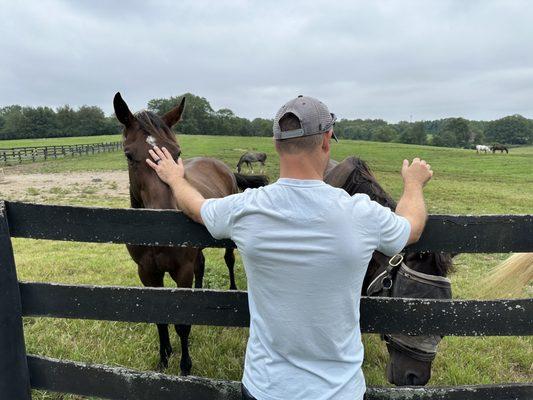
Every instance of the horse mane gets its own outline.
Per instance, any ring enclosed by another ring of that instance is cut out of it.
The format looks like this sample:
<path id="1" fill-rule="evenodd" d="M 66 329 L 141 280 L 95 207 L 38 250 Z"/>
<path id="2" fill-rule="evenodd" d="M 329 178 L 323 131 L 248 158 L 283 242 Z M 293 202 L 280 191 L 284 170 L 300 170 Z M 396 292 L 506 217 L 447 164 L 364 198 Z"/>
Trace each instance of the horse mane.
<path id="1" fill-rule="evenodd" d="M 134 115 L 136 119 L 140 125 L 141 129 L 147 134 L 155 137 L 172 141 L 172 142 L 177 143 L 176 137 L 169 127 L 166 124 L 159 116 L 152 112 L 147 110 L 141 110 Z"/>
<path id="2" fill-rule="evenodd" d="M 453 265 L 453 256 L 456 254 L 444 253 L 433 253 L 435 257 L 435 266 L 437 270 L 437 274 L 436 275 L 445 277 L 452 271 Z"/>
<path id="3" fill-rule="evenodd" d="M 381 186 L 377 181 L 374 175 L 365 161 L 355 156 L 351 156 L 344 160 L 341 164 L 349 163 L 353 170 L 348 176 L 344 184 L 339 186 L 351 195 L 358 193 L 363 193 L 368 195 L 370 199 L 394 211 L 397 204 L 392 198 Z M 436 253 L 430 252 L 433 257 L 433 264 L 435 269 L 434 274 L 440 276 L 447 276 L 451 271 L 453 265 L 452 254 L 446 253 Z M 414 253 L 419 255 L 424 253 Z"/>
<path id="4" fill-rule="evenodd" d="M 371 199 L 388 208 L 395 211 L 396 203 L 390 196 L 381 186 L 378 182 L 365 161 L 355 156 L 352 156 L 343 161 L 344 162 L 352 163 L 353 170 L 350 174 L 345 182 L 341 187 L 343 189 L 351 195 L 358 193 L 363 193 L 368 195 Z"/>

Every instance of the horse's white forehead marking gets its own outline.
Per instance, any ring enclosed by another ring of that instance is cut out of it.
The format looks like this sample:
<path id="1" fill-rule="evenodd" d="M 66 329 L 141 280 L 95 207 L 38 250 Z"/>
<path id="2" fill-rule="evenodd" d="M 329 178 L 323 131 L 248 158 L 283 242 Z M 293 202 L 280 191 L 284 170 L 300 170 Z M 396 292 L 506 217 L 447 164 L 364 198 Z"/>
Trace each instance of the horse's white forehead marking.
<path id="1" fill-rule="evenodd" d="M 146 142 L 153 147 L 157 144 L 156 141 L 156 139 L 151 135 L 146 138 Z"/>

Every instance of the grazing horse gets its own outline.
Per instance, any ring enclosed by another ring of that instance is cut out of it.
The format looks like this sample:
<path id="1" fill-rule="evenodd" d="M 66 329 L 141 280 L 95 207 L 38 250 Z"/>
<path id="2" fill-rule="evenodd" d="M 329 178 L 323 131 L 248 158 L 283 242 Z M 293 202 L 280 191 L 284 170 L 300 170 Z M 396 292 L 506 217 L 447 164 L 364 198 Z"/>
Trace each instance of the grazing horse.
<path id="1" fill-rule="evenodd" d="M 489 146 L 483 145 L 476 145 L 476 151 L 478 154 L 483 151 L 486 155 L 488 153 L 486 152 L 491 152 L 491 148 Z"/>
<path id="2" fill-rule="evenodd" d="M 496 145 L 491 146 L 491 151 L 492 149 L 493 155 L 498 149 L 502 154 L 504 150 L 508 155 L 509 152 L 507 147 L 503 145 L 499 144 L 494 144 Z"/>
<path id="3" fill-rule="evenodd" d="M 375 250 L 369 264 L 363 284 L 362 295 L 374 296 L 451 299 L 451 283 L 446 277 L 452 266 L 452 254 L 427 252 L 410 252 L 390 258 Z M 395 334 L 381 336 L 386 342 L 389 354 L 387 369 L 387 378 L 390 383 L 401 386 L 408 385 L 425 385 L 430 379 L 432 362 L 436 354 L 438 344 L 442 338 L 436 335 L 412 336 Z M 393 210 L 396 208 L 396 203 L 381 187 L 365 162 L 356 157 L 349 157 L 328 172 L 325 177 L 325 182 L 333 186 L 342 188 L 351 195 L 358 193 L 365 193 L 373 200 Z M 396 266 L 388 271 L 389 263 Z"/>
<path id="4" fill-rule="evenodd" d="M 237 172 L 240 173 L 242 164 L 246 164 L 253 174 L 253 167 L 252 163 L 257 162 L 261 163 L 261 175 L 264 171 L 265 163 L 267 157 L 266 153 L 254 152 L 245 152 L 240 158 L 237 165 Z"/>
<path id="5" fill-rule="evenodd" d="M 179 105 L 160 117 L 148 111 L 142 111 L 133 115 L 118 92 L 113 101 L 116 117 L 124 125 L 123 142 L 124 153 L 127 159 L 130 185 L 130 200 L 132 208 L 169 209 L 180 209 L 170 189 L 145 162 L 153 146 L 166 147 L 176 160 L 180 155 L 182 150 L 170 128 L 180 120 L 185 104 L 185 97 Z M 164 273 L 168 273 L 180 288 L 192 287 L 194 275 L 195 288 L 201 288 L 205 265 L 205 260 L 201 249 L 184 247 L 144 246 L 126 245 L 133 260 L 137 263 L 139 277 L 144 286 L 153 287 L 163 287 Z M 222 197 L 236 193 L 241 189 L 260 186 L 267 183 L 266 177 L 235 174 L 222 162 L 213 158 L 197 157 L 185 161 L 185 175 L 188 181 L 206 198 Z M 175 328 L 181 343 L 181 352 L 180 369 L 182 375 L 188 375 L 192 367 L 192 362 L 189 354 L 188 343 L 191 325 L 177 324 Z M 168 366 L 168 359 L 172 352 L 167 324 L 157 324 L 160 344 L 160 358 L 158 366 L 162 370 Z M 235 261 L 233 249 L 227 248 L 224 258 L 229 270 L 231 284 L 229 289 L 236 289 L 233 269 Z"/>

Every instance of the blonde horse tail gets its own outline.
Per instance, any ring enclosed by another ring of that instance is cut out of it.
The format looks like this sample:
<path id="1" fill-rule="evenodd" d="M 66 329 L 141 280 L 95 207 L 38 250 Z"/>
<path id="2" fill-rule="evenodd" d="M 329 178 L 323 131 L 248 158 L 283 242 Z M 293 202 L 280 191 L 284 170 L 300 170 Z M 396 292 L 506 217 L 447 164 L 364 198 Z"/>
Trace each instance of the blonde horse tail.
<path id="1" fill-rule="evenodd" d="M 516 253 L 505 260 L 492 269 L 490 273 L 482 282 L 482 293 L 484 298 L 500 298 L 523 297 L 530 288 L 530 285 L 533 284 L 533 253 Z"/>

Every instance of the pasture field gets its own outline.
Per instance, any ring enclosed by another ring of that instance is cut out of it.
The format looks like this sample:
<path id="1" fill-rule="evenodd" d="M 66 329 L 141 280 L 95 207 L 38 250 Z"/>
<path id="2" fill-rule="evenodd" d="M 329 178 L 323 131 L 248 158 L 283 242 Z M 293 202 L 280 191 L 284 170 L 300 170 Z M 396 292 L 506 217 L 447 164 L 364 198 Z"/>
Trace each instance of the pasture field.
<path id="1" fill-rule="evenodd" d="M 400 165 L 403 159 L 421 156 L 430 162 L 435 172 L 434 178 L 425 189 L 430 213 L 477 214 L 533 214 L 533 147 L 513 148 L 510 154 L 476 154 L 474 150 L 466 150 L 343 140 L 333 145 L 332 156 L 339 160 L 354 153 L 367 161 L 384 187 L 397 199 L 401 193 Z M 118 207 L 128 207 L 126 162 L 121 152 L 55 160 L 6 168 L 4 177 L 0 176 L 0 198 L 44 203 Z M 27 349 L 30 353 L 87 362 L 122 366 L 143 370 L 155 370 L 158 359 L 158 341 L 155 326 L 146 324 L 35 318 L 26 318 L 24 322 Z M 93 244 L 13 239 L 19 280 L 88 284 L 140 286 L 135 266 L 123 245 Z M 497 337 L 475 338 L 446 337 L 441 344 L 433 368 L 432 385 L 491 384 L 501 382 L 527 382 L 533 380 L 533 339 L 529 337 Z M 247 334 L 247 329 L 194 326 L 192 330 L 190 344 L 194 375 L 223 379 L 240 380 Z M 273 182 L 277 177 L 278 162 L 270 138 L 183 136 L 179 138 L 184 158 L 207 155 L 221 159 L 234 168 L 241 154 L 247 150 L 265 151 L 268 155 L 266 172 Z M 455 270 L 451 276 L 454 298 L 486 298 L 509 297 L 506 293 L 480 286 L 479 281 L 497 264 L 508 256 L 504 254 L 463 255 L 455 257 Z M 364 335 L 366 355 L 364 369 L 368 385 L 387 385 L 384 370 L 388 354 L 378 335 Z M 230 286 L 221 249 L 208 249 L 204 287 L 225 289 Z M 247 288 L 241 260 L 237 257 L 236 272 L 237 285 L 241 290 Z M 35 399 L 77 399 L 81 397 L 35 392 Z M 179 374 L 179 354 L 172 357 L 167 373 Z M 172 347 L 179 353 L 177 334 L 171 332 Z M 533 292 L 531 286 L 524 290 L 523 297 L 530 297 Z M 165 286 L 173 286 L 173 282 L 167 278 Z M 54 144 L 66 143 L 67 137 Z"/>
<path id="2" fill-rule="evenodd" d="M 107 142 L 112 142 L 121 140 L 121 135 L 100 135 L 96 136 L 69 137 L 49 138 L 25 139 L 0 140 L 0 148 L 30 147 L 37 146 L 77 145 L 82 144 L 87 144 Z"/>

